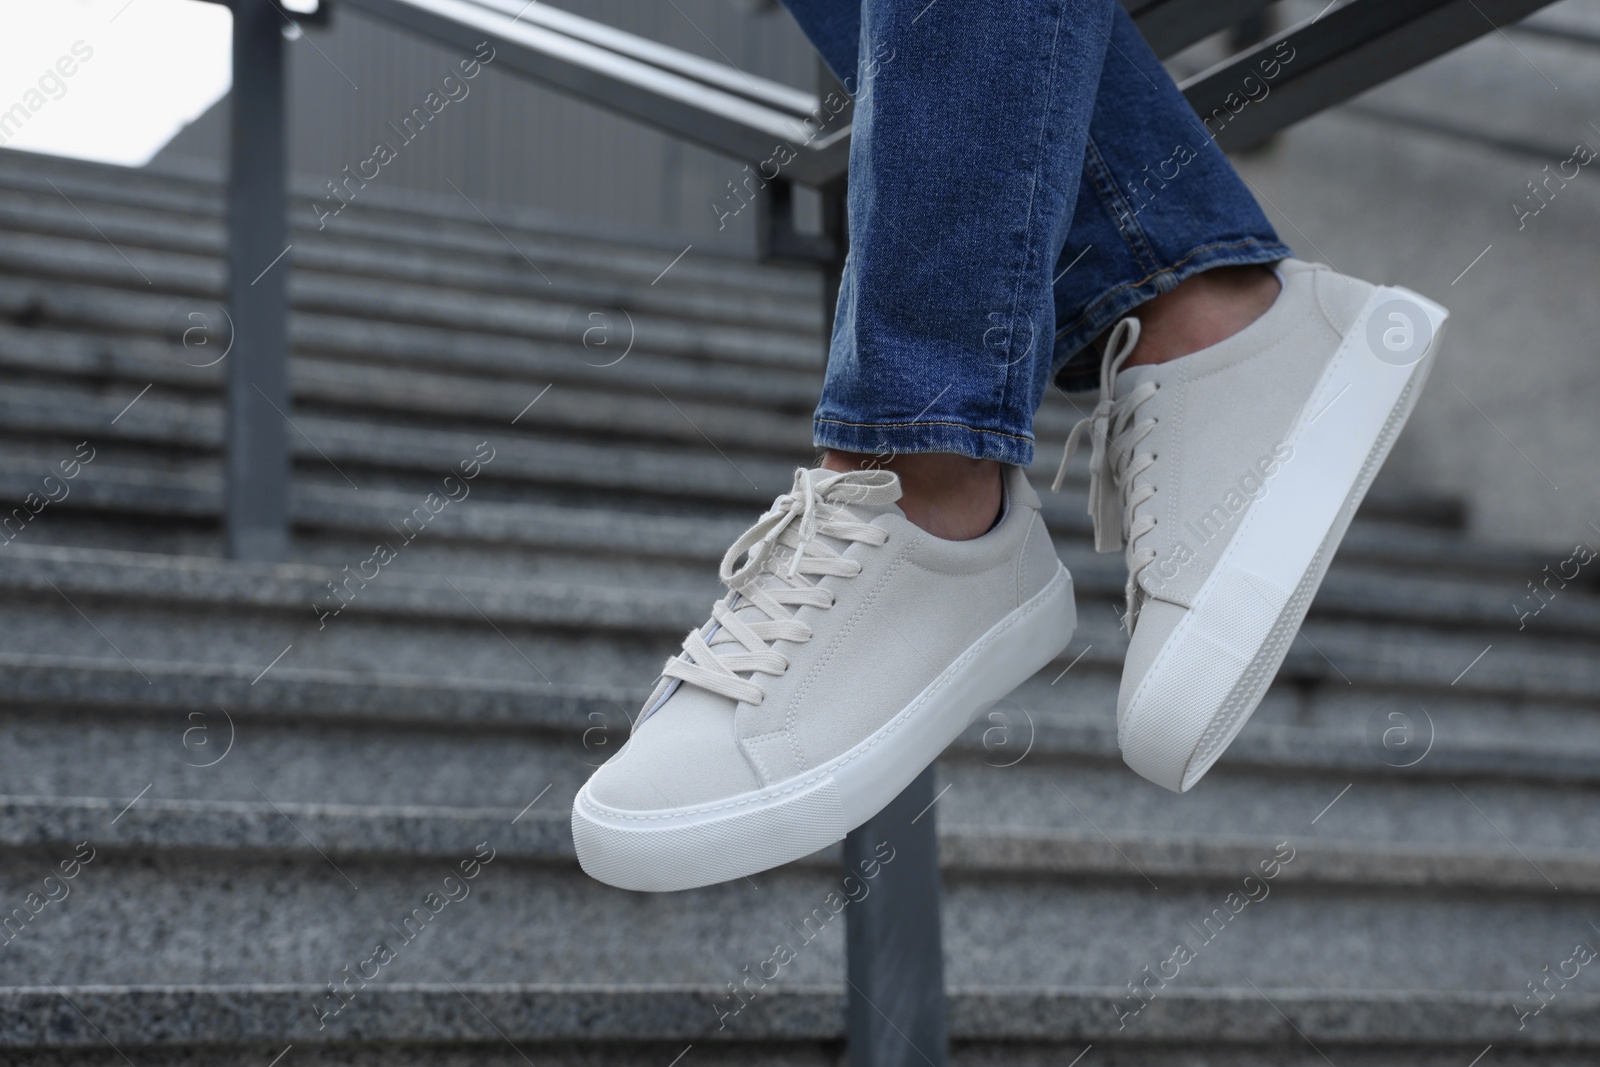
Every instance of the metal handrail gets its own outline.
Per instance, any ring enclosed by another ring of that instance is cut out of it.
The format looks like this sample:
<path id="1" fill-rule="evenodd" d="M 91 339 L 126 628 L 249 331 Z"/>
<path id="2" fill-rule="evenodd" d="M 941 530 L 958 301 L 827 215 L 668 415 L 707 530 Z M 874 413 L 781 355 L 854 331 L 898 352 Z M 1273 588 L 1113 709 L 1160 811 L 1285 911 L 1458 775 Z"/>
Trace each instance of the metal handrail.
<path id="1" fill-rule="evenodd" d="M 818 102 L 815 94 L 698 56 L 581 16 L 539 4 L 531 6 L 524 0 L 474 0 L 480 4 L 571 37 L 662 68 L 779 110 L 786 110 L 797 116 L 803 116 L 815 110 Z"/>
<path id="2" fill-rule="evenodd" d="M 521 6 L 508 0 L 341 0 L 347 6 L 438 41 L 469 49 L 487 38 L 497 52 L 497 65 L 711 150 L 753 165 L 770 158 L 776 143 L 788 144 L 796 157 L 782 168 L 788 179 L 818 186 L 842 176 L 847 166 L 848 134 L 841 131 L 818 137 L 803 121 L 820 107 L 818 96 L 768 81 L 749 81 L 735 69 L 613 29 L 579 16 L 547 11 L 515 17 Z"/>
<path id="3" fill-rule="evenodd" d="M 1235 150 L 1251 146 L 1312 115 L 1354 97 L 1424 63 L 1549 5 L 1554 0 L 1354 0 L 1293 27 L 1181 83 L 1180 87 L 1202 121 L 1220 112 L 1228 118 L 1215 132 L 1220 144 Z M 1254 86 L 1262 85 L 1262 64 L 1274 60 L 1280 75 L 1272 80 L 1264 97 L 1245 106 Z M 1282 62 L 1283 48 L 1294 58 Z"/>
<path id="4" fill-rule="evenodd" d="M 1213 34 L 1236 26 L 1255 13 L 1271 5 L 1274 0 L 1207 0 L 1201 3 L 1190 0 L 1122 0 L 1123 7 L 1130 15 L 1144 38 L 1158 57 L 1165 59 Z"/>

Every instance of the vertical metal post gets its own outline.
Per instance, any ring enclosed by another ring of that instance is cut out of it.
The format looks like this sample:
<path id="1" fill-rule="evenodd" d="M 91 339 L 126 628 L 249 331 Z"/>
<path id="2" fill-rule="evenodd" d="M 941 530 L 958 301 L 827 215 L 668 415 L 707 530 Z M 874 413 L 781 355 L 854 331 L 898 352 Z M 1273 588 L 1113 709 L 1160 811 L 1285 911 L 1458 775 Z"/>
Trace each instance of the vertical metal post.
<path id="1" fill-rule="evenodd" d="M 231 0 L 233 64 L 228 202 L 228 309 L 232 327 L 226 394 L 224 521 L 229 556 L 243 560 L 282 560 L 289 550 L 288 487 L 291 463 L 287 422 L 290 406 L 288 374 L 288 225 L 286 215 L 286 118 L 283 19 L 273 0 Z"/>
<path id="2" fill-rule="evenodd" d="M 852 1067 L 945 1067 L 948 1044 L 940 915 L 941 893 L 935 811 L 935 768 L 930 766 L 883 811 L 848 836 L 843 850 L 845 871 L 859 879 L 866 863 L 876 860 L 882 863 L 871 891 L 847 909 L 848 1064 Z"/>

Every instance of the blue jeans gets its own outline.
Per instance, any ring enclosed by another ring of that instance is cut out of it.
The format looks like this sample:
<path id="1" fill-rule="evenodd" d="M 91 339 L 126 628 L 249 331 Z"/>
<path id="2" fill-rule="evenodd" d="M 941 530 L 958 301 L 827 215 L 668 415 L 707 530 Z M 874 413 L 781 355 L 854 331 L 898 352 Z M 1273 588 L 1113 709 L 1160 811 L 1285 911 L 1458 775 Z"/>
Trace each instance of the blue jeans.
<path id="1" fill-rule="evenodd" d="M 1203 270 L 1226 265 L 1269 263 L 1290 255 L 1243 183 L 1115 0 L 784 0 L 819 53 L 856 99 L 848 197 L 850 241 L 814 436 L 820 447 L 872 454 L 946 452 L 1029 466 L 1035 453 L 1031 419 L 1052 383 L 1066 390 L 1092 388 L 1099 363 L 1089 343 L 1135 306 Z"/>

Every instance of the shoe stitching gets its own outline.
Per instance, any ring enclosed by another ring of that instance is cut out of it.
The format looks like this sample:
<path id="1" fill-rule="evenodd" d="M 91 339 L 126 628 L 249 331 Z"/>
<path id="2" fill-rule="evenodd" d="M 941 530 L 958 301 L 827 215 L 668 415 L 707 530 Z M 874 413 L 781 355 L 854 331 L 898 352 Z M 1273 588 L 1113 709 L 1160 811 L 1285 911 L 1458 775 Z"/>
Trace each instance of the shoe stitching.
<path id="1" fill-rule="evenodd" d="M 1170 486 L 1178 484 L 1183 473 L 1185 454 L 1177 445 L 1184 431 L 1188 408 L 1188 387 L 1190 383 L 1188 368 L 1180 364 L 1176 392 L 1175 413 L 1172 417 L 1174 425 L 1165 438 L 1167 444 L 1160 445 L 1162 451 L 1170 457 L 1170 462 L 1161 476 Z M 1178 536 L 1170 532 L 1179 528 L 1178 518 L 1179 494 L 1169 491 L 1167 503 L 1168 538 Z"/>
<path id="2" fill-rule="evenodd" d="M 814 421 L 818 423 L 866 429 L 916 429 L 924 427 L 951 427 L 961 429 L 976 435 L 992 435 L 1033 444 L 1035 439 L 1031 436 L 1024 436 L 993 429 L 982 429 L 964 423 L 942 420 L 925 420 L 908 423 L 862 423 L 824 417 L 817 417 Z"/>
<path id="3" fill-rule="evenodd" d="M 859 616 L 880 599 L 880 593 L 890 584 L 889 578 L 904 565 L 934 577 L 951 577 L 951 572 L 935 570 L 917 563 L 912 557 L 915 550 L 924 541 L 919 537 L 906 542 L 903 552 L 880 577 L 873 590 L 852 613 L 843 630 L 833 638 L 822 661 L 810 670 L 798 689 L 789 695 L 784 724 L 740 740 L 747 742 L 763 740 L 778 734 L 787 734 L 791 742 L 791 753 L 798 767 L 806 767 L 806 755 L 800 750 L 796 718 L 800 704 L 836 653 L 848 643 L 846 639 L 860 620 Z M 1024 546 L 1035 528 L 1044 529 L 1037 507 L 1022 507 L 1022 511 L 1031 512 L 1029 529 L 1023 536 Z M 967 577 L 983 575 L 1009 565 L 1003 563 L 986 567 L 979 571 L 963 572 L 956 576 Z M 1028 600 L 1020 594 L 1020 578 L 1014 601 L 1006 611 L 1014 610 Z M 1025 557 L 1025 552 L 1018 552 L 1016 565 L 1020 567 Z"/>
<path id="4" fill-rule="evenodd" d="M 843 631 L 835 635 L 821 662 L 801 681 L 799 689 L 789 697 L 782 724 L 752 736 L 750 741 L 780 735 L 786 736 L 790 755 L 798 768 L 804 768 L 806 764 L 804 753 L 800 750 L 797 733 L 793 728 L 797 706 L 810 685 L 810 681 L 817 669 L 828 664 L 843 640 L 850 633 L 859 615 L 877 599 L 883 587 L 904 559 L 908 550 L 917 544 L 914 540 L 904 544 L 895 559 L 883 573 L 878 576 L 870 591 L 858 601 L 846 622 Z M 742 752 L 744 738 L 738 738 L 736 732 L 736 739 Z M 854 582 L 859 574 L 847 580 Z"/>
<path id="5" fill-rule="evenodd" d="M 1022 595 L 1024 570 L 1027 566 L 1034 533 L 1042 525 L 1037 510 L 1030 517 L 1029 525 L 1022 539 L 1021 548 L 1018 553 L 1013 575 L 1015 606 L 1020 606 L 1025 601 Z"/>
<path id="6" fill-rule="evenodd" d="M 1142 228 L 1121 193 L 1093 137 L 1086 139 L 1084 171 L 1089 175 L 1091 185 L 1105 210 L 1110 214 L 1127 251 L 1140 267 L 1148 271 L 1157 259 Z M 1157 267 L 1141 281 L 1146 281 L 1161 273 L 1161 268 Z"/>
<path id="7" fill-rule="evenodd" d="M 848 644 L 848 639 L 869 608 L 879 601 L 881 594 L 892 578 L 908 560 L 911 552 L 922 542 L 919 536 L 903 543 L 900 552 L 881 574 L 869 593 L 858 602 L 840 631 L 836 635 L 820 661 L 812 667 L 791 696 L 786 710 L 783 730 L 789 735 L 791 751 L 800 767 L 806 767 L 805 755 L 800 747 L 796 722 L 799 706 L 818 678 L 842 648 Z"/>
<path id="8" fill-rule="evenodd" d="M 1028 184 L 1027 203 L 1019 237 L 1020 264 L 1016 267 L 1007 327 L 1005 355 L 1007 362 L 999 376 L 994 401 L 995 412 L 1003 414 L 1014 388 L 1027 390 L 1030 368 L 1014 370 L 1023 360 L 1012 360 L 1016 335 L 1015 326 L 1020 312 L 1025 288 L 1031 275 L 1039 275 L 1035 265 L 1040 255 L 1030 239 L 1035 231 L 1040 187 L 1045 183 L 1047 144 L 1051 130 L 1051 110 L 1057 95 L 1057 58 L 1063 47 L 1063 27 L 1067 17 L 1067 3 L 1059 3 L 1050 42 L 1040 58 L 1049 72 L 1037 108 L 1040 119 L 1031 154 L 1033 166 Z M 1038 325 L 1029 319 L 1029 355 L 1040 342 Z M 1051 262 L 1042 265 L 1046 277 L 1054 266 Z M 1053 311 L 1053 283 L 1048 294 Z M 1014 387 L 1013 378 L 1025 378 Z"/>

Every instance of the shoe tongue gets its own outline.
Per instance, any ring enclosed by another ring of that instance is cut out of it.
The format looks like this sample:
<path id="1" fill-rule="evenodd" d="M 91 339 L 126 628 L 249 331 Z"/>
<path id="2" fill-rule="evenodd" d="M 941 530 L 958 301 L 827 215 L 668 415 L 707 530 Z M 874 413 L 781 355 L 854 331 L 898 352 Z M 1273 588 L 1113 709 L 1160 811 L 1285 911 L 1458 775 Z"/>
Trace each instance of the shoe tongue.
<path id="1" fill-rule="evenodd" d="M 841 473 L 821 468 L 796 469 L 789 496 L 803 501 L 808 485 L 820 504 L 826 507 L 832 518 L 843 518 L 836 509 L 843 509 L 851 519 L 867 523 L 884 514 L 904 515 L 895 503 L 901 495 L 899 479 L 889 471 L 866 470 Z M 794 551 L 787 543 L 798 539 L 805 517 L 796 515 L 774 548 L 769 570 L 785 573 Z M 813 535 L 814 542 L 842 553 L 852 543 L 820 533 Z M 781 586 L 791 584 L 776 574 L 762 573 L 756 581 L 763 589 L 774 583 Z"/>
<path id="2" fill-rule="evenodd" d="M 821 503 L 828 505 L 833 518 L 842 518 L 834 508 L 842 508 L 851 519 L 865 523 L 886 514 L 904 515 L 895 503 L 901 495 L 900 479 L 889 471 L 867 470 L 842 473 L 819 468 L 797 469 L 789 496 L 803 500 L 807 484 Z M 804 516 L 796 515 L 773 549 L 767 568 L 752 579 L 752 584 L 763 589 L 793 588 L 797 584 L 810 584 L 816 580 L 815 576 L 803 575 L 791 581 L 786 575 L 795 550 L 788 543 L 798 539 Z M 812 541 L 842 553 L 853 543 L 817 532 Z M 767 618 L 762 611 L 746 601 L 735 613 L 744 621 L 757 622 Z"/>

